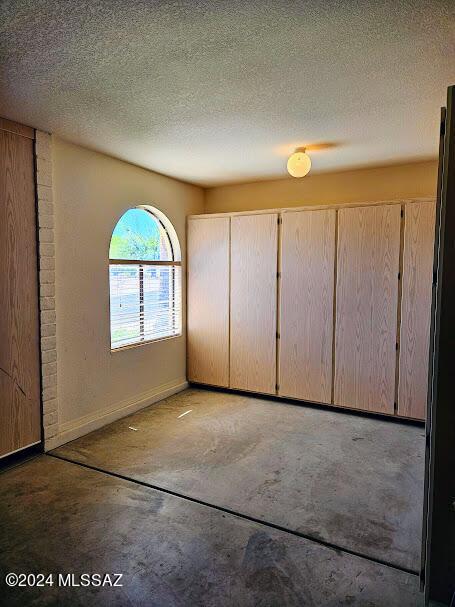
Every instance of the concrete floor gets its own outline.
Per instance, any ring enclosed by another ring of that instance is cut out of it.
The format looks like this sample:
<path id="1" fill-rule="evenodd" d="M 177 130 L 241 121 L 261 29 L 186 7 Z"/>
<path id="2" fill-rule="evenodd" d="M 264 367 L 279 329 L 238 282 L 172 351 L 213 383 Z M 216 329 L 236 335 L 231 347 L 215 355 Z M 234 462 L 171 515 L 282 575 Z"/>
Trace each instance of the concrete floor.
<path id="1" fill-rule="evenodd" d="M 424 428 L 391 421 L 348 414 L 344 412 L 306 407 L 247 396 L 197 389 L 190 389 L 55 450 L 59 456 L 106 470 L 271 523 L 347 550 L 418 573 L 420 564 L 424 463 Z"/>
<path id="2" fill-rule="evenodd" d="M 146 487 L 44 455 L 4 472 L 0 477 L 0 546 L 1 604 L 6 606 L 53 605 L 64 606 L 231 607 L 282 607 L 286 606 L 339 607 L 416 607 L 422 605 L 417 576 L 330 548 L 311 541 Z M 54 573 L 74 573 L 77 579 L 81 573 L 123 573 L 123 588 L 59 588 L 56 584 L 42 588 L 9 588 L 3 583 L 5 572 Z M 112 441 L 111 454 L 118 460 L 118 450 L 126 448 L 126 442 L 118 444 Z M 203 453 L 208 444 L 215 445 L 214 437 L 208 443 L 202 442 L 198 451 Z M 173 434 L 170 429 L 158 444 L 162 446 Z M 193 392 L 183 396 L 184 402 L 196 398 Z M 232 451 L 228 450 L 231 465 L 235 459 Z M 148 461 L 154 458 L 147 452 L 144 459 Z M 163 407 L 172 410 L 172 401 Z M 112 438 L 116 436 L 115 430 L 111 428 Z"/>

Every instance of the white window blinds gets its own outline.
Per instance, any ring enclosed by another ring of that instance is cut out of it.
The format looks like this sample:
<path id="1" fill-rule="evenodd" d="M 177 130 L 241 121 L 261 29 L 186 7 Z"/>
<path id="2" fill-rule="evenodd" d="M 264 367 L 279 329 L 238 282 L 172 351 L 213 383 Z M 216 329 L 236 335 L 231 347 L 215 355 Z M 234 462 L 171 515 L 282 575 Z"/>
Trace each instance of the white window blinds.
<path id="1" fill-rule="evenodd" d="M 115 263 L 120 260 L 112 260 L 109 267 L 110 279 L 111 348 L 114 349 L 133 344 L 175 336 L 181 334 L 181 267 L 179 262 L 160 262 L 146 261 L 139 263 Z"/>

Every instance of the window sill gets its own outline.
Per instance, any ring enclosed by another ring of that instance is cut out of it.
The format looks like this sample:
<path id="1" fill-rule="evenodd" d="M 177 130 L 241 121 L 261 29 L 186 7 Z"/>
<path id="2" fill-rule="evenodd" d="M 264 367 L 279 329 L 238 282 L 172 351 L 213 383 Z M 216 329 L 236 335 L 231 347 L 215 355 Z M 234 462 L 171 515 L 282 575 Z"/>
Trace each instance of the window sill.
<path id="1" fill-rule="evenodd" d="M 126 346 L 121 346 L 115 349 L 111 348 L 110 353 L 113 354 L 124 351 L 149 345 L 182 337 L 183 333 L 178 333 L 180 334 L 173 335 L 166 337 L 153 339 L 125 345 Z"/>

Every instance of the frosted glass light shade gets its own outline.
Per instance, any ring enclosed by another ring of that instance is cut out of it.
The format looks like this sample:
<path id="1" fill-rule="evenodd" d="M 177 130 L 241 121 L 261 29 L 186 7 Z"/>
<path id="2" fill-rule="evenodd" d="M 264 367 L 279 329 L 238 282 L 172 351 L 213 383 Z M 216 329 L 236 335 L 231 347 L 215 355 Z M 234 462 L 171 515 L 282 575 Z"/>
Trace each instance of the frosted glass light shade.
<path id="1" fill-rule="evenodd" d="M 311 159 L 305 152 L 301 151 L 297 151 L 289 157 L 287 164 L 287 169 L 290 175 L 297 178 L 303 177 L 308 174 L 311 168 Z"/>

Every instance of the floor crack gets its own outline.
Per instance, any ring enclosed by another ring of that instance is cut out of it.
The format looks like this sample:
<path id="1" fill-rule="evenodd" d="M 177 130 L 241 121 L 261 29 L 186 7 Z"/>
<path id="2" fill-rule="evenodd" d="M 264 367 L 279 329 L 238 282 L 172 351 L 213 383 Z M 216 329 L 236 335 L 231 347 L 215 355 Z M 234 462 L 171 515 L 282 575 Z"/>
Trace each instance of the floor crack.
<path id="1" fill-rule="evenodd" d="M 326 547 L 327 548 L 361 558 L 374 563 L 416 576 L 420 576 L 419 572 L 384 560 L 365 555 L 361 553 L 323 540 L 317 537 L 287 528 L 278 524 L 263 520 L 214 504 L 168 489 L 101 468 L 64 457 L 52 452 L 48 452 L 44 455 L 84 468 L 145 487 L 219 511 L 236 517 L 298 537 Z"/>

